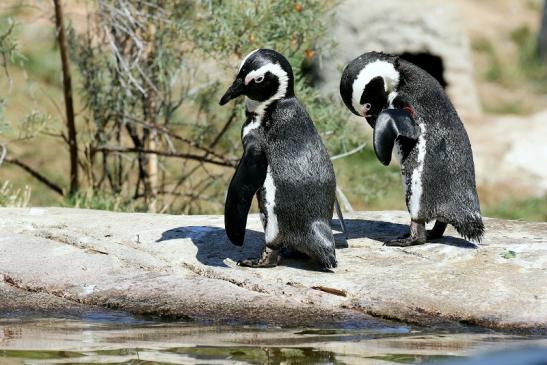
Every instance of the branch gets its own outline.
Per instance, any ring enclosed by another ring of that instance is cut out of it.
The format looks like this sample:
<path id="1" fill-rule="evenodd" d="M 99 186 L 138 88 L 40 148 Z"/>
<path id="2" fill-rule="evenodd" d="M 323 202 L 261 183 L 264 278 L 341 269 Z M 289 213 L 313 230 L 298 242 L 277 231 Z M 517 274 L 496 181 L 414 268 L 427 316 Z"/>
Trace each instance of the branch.
<path id="1" fill-rule="evenodd" d="M 136 153 L 153 154 L 166 157 L 188 159 L 212 164 L 220 166 L 231 167 L 235 167 L 235 163 L 229 160 L 223 161 L 218 161 L 205 158 L 202 156 L 193 154 L 172 152 L 157 150 L 153 150 L 141 148 L 132 148 L 112 147 L 104 146 L 94 149 L 97 151 L 106 152 L 129 153 Z"/>
<path id="2" fill-rule="evenodd" d="M 227 121 L 223 127 L 209 146 L 209 148 L 214 148 L 228 129 L 233 121 L 236 115 L 237 108 L 235 107 L 234 107 Z"/>
<path id="3" fill-rule="evenodd" d="M 68 141 L 70 156 L 70 194 L 75 194 L 78 190 L 79 186 L 78 175 L 78 156 L 77 133 L 75 124 L 75 120 L 71 77 L 70 68 L 68 57 L 68 47 L 65 32 L 63 10 L 61 0 L 53 0 L 55 11 L 55 20 L 57 36 L 62 65 L 63 85 L 64 97 L 66 112 L 66 121 L 68 136 Z"/>
<path id="4" fill-rule="evenodd" d="M 5 162 L 13 164 L 20 167 L 36 179 L 45 185 L 58 194 L 63 197 L 64 195 L 62 188 L 34 169 L 28 165 L 21 161 L 17 159 L 5 158 Z"/>
<path id="5" fill-rule="evenodd" d="M 16 25 L 9 20 L 10 24 L 9 28 L 4 34 L 0 35 L 0 45 L 3 48 L 0 53 L 2 60 L 1 66 L 2 66 L 7 79 L 9 83 L 8 91 L 7 94 L 11 94 L 12 89 L 13 85 L 13 80 L 9 72 L 8 65 L 8 58 L 10 54 L 15 50 L 13 49 L 5 49 L 4 45 L 4 41 L 6 41 L 11 34 L 15 26 Z"/>
<path id="6" fill-rule="evenodd" d="M 336 188 L 336 192 L 338 196 L 339 200 L 344 208 L 345 211 L 349 212 L 353 212 L 353 208 L 350 203 L 348 199 L 338 185 Z"/>
<path id="7" fill-rule="evenodd" d="M 2 153 L 0 155 L 0 167 L 4 161 L 5 158 L 7 153 L 7 148 L 5 144 L 0 144 L 0 146 L 2 149 Z"/>
<path id="8" fill-rule="evenodd" d="M 129 122 L 141 125 L 146 128 L 158 131 L 176 140 L 178 140 L 187 144 L 194 148 L 204 151 L 207 155 L 211 155 L 224 162 L 228 166 L 236 166 L 228 159 L 214 151 L 209 147 L 205 147 L 199 144 L 194 141 L 174 133 L 167 129 L 167 128 L 150 124 L 127 115 L 117 115 L 120 117 L 126 118 Z"/>
<path id="9" fill-rule="evenodd" d="M 347 157 L 360 151 L 366 146 L 366 143 L 363 144 L 347 152 L 337 155 L 331 157 L 332 162 L 333 161 L 342 158 Z"/>

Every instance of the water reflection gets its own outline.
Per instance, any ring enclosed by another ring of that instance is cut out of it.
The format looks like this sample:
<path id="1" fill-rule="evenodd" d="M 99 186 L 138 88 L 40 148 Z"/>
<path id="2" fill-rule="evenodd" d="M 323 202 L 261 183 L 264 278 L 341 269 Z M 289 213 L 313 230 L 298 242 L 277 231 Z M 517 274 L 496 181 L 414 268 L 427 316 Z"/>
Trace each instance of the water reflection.
<path id="1" fill-rule="evenodd" d="M 0 319 L 0 363 L 120 363 L 143 364 L 151 363 L 218 364 L 407 364 L 442 363 L 448 360 L 463 359 L 478 352 L 527 345 L 547 346 L 547 340 L 543 338 L 499 334 L 491 331 L 481 332 L 450 333 L 445 331 L 429 330 L 406 327 L 394 327 L 363 329 L 315 329 L 311 328 L 289 329 L 246 326 L 228 326 L 198 325 L 186 323 L 168 323 L 134 319 L 130 317 L 95 314 L 81 319 L 50 318 L 46 319 Z"/>

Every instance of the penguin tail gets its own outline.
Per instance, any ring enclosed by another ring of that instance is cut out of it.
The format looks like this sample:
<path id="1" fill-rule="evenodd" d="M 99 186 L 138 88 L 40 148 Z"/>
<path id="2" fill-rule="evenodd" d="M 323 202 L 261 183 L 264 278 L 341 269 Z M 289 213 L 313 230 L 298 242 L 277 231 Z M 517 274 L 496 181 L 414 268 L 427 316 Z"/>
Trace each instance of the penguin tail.
<path id="1" fill-rule="evenodd" d="M 335 243 L 333 234 L 330 226 L 326 223 L 317 221 L 312 224 L 312 232 L 311 237 L 309 237 L 302 242 L 298 250 L 303 252 L 313 259 L 323 268 L 328 269 L 337 267 L 337 262 L 335 252 Z"/>
<path id="2" fill-rule="evenodd" d="M 452 224 L 459 234 L 467 240 L 475 241 L 480 243 L 484 235 L 485 228 L 480 213 L 475 212 L 470 215 L 466 216 L 462 221 L 454 222 Z"/>

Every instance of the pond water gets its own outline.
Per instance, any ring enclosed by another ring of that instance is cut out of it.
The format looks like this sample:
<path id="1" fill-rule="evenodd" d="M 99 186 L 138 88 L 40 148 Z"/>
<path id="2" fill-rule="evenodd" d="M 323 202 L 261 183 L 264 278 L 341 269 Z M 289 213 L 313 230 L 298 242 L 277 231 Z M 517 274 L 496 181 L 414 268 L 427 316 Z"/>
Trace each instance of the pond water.
<path id="1" fill-rule="evenodd" d="M 540 337 L 521 336 L 482 330 L 459 330 L 423 329 L 401 325 L 388 325 L 384 327 L 364 328 L 315 329 L 309 328 L 278 328 L 251 326 L 234 326 L 142 320 L 123 315 L 93 313 L 75 318 L 43 318 L 35 316 L 7 315 L 0 316 L 0 364 L 87 363 L 116 363 L 139 364 L 173 363 L 194 364 L 433 364 L 471 357 L 481 352 L 528 347 L 547 348 L 547 339 Z"/>

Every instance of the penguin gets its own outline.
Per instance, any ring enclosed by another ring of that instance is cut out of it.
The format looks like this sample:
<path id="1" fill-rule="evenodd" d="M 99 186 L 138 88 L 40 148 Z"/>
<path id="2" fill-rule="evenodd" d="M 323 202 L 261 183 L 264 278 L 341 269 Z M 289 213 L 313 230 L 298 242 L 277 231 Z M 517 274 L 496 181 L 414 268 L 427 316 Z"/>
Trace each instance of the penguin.
<path id="1" fill-rule="evenodd" d="M 225 227 L 228 238 L 234 245 L 243 245 L 247 218 L 253 197 L 256 193 L 261 219 L 265 233 L 265 246 L 260 258 L 239 261 L 240 266 L 255 267 L 272 267 L 277 265 L 281 248 L 304 253 L 325 269 L 337 267 L 334 237 L 330 226 L 335 198 L 336 182 L 332 163 L 312 120 L 304 107 L 295 96 L 293 71 L 287 59 L 278 52 L 268 49 L 257 49 L 246 56 L 241 63 L 235 80 L 220 100 L 220 106 L 241 95 L 246 97 L 245 110 L 246 120 L 242 128 L 241 135 L 244 151 L 228 189 L 225 207 Z"/>
<path id="2" fill-rule="evenodd" d="M 464 239 L 480 241 L 485 233 L 476 189 L 473 157 L 469 138 L 455 109 L 439 82 L 418 66 L 392 55 L 376 52 L 368 52 L 351 61 L 345 68 L 340 83 L 340 94 L 344 103 L 355 115 L 364 117 L 373 130 L 373 143 L 376 156 L 383 165 L 389 165 L 394 147 L 399 159 L 407 207 L 411 217 L 410 234 L 384 242 L 388 246 L 409 246 L 423 244 L 428 240 L 441 238 L 448 224 L 452 225 Z M 435 220 L 433 229 L 425 231 L 425 223 Z"/>

